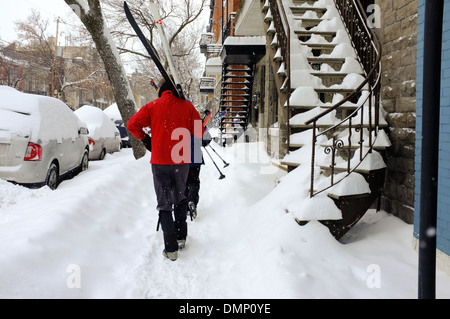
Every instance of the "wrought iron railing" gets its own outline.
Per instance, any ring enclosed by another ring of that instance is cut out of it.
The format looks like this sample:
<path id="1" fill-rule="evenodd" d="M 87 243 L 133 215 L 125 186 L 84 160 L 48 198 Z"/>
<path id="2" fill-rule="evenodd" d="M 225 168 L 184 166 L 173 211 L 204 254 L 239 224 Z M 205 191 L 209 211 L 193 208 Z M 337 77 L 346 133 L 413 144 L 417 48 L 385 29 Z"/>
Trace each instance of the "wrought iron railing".
<path id="1" fill-rule="evenodd" d="M 329 189 L 357 169 L 366 156 L 372 152 L 374 143 L 376 139 L 379 127 L 380 99 L 381 53 L 381 46 L 375 31 L 368 27 L 365 11 L 359 0 L 335 0 L 336 6 L 346 27 L 366 75 L 364 80 L 350 95 L 322 113 L 305 122 L 306 126 L 312 124 L 312 147 L 311 172 L 310 197 Z M 315 190 L 316 150 L 317 142 L 320 136 L 332 137 L 332 143 L 325 148 L 325 154 L 331 154 L 331 162 L 328 168 L 331 170 L 330 183 L 320 189 Z M 318 133 L 318 121 L 331 112 L 335 111 L 346 103 L 358 99 L 357 108 L 348 116 L 337 124 Z M 346 174 L 335 181 L 336 164 L 335 159 L 337 150 L 343 150 L 347 146 L 347 157 Z M 352 158 L 351 154 L 353 146 L 352 136 L 353 132 L 359 133 L 359 139 L 357 143 L 359 147 L 359 161 L 351 162 Z M 337 135 L 348 128 L 348 137 L 347 144 Z M 364 152 L 364 127 L 368 130 L 367 152 Z M 364 115 L 366 107 L 368 114 Z"/>

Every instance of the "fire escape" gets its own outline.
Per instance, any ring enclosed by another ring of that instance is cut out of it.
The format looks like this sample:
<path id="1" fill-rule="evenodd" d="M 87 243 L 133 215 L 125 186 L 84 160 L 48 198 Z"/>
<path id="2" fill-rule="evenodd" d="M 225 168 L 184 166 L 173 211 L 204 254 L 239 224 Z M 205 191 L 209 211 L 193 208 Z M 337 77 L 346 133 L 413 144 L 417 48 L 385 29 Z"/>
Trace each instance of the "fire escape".
<path id="1" fill-rule="evenodd" d="M 223 44 L 220 56 L 222 63 L 222 71 L 219 110 L 222 112 L 226 111 L 226 115 L 221 119 L 219 127 L 219 143 L 224 146 L 237 140 L 246 130 L 251 119 L 252 98 L 252 91 L 255 65 L 265 54 L 265 37 L 239 37 L 233 36 L 234 22 L 234 14 L 230 14 L 223 35 Z"/>

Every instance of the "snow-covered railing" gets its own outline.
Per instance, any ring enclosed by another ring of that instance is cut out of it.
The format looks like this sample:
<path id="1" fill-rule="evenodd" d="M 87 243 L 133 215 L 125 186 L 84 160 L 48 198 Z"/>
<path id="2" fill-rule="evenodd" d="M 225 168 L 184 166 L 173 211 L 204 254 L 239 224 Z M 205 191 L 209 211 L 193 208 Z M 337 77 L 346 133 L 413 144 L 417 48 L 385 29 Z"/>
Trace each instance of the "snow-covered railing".
<path id="1" fill-rule="evenodd" d="M 379 128 L 381 59 L 381 45 L 375 33 L 367 24 L 368 19 L 359 0 L 335 0 L 336 6 L 352 40 L 352 44 L 356 51 L 366 74 L 364 81 L 348 96 L 330 108 L 305 122 L 306 126 L 312 124 L 312 146 L 310 198 L 322 192 L 336 184 L 357 169 L 366 156 L 372 152 Z M 330 185 L 318 190 L 314 189 L 316 161 L 316 150 L 317 142 L 321 136 L 333 136 L 332 144 L 324 149 L 326 154 L 331 154 L 331 162 L 329 166 L 331 173 Z M 348 116 L 337 124 L 319 133 L 317 131 L 317 124 L 320 119 L 342 106 L 347 102 L 358 98 L 358 107 Z M 347 147 L 348 154 L 346 174 L 336 182 L 334 178 L 336 165 L 335 160 L 336 152 Z M 359 160 L 355 165 L 350 154 L 355 142 L 352 146 L 352 131 L 359 132 Z M 342 139 L 337 138 L 337 134 L 348 128 L 348 141 L 347 145 Z M 364 155 L 364 128 L 367 128 L 369 141 L 367 145 L 367 151 Z"/>

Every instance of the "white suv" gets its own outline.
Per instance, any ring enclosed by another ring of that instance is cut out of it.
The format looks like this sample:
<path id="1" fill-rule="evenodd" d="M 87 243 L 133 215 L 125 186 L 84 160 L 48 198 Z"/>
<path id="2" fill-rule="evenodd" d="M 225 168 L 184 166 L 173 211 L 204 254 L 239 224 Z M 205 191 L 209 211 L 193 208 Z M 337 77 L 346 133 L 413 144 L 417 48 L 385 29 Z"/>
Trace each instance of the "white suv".
<path id="1" fill-rule="evenodd" d="M 39 187 L 47 185 L 52 189 L 56 188 L 61 180 L 66 176 L 73 173 L 77 173 L 88 168 L 89 148 L 86 125 L 81 121 L 66 104 L 55 98 L 31 94 L 26 94 L 6 86 L 0 86 L 0 178 L 15 183 L 31 187 Z"/>

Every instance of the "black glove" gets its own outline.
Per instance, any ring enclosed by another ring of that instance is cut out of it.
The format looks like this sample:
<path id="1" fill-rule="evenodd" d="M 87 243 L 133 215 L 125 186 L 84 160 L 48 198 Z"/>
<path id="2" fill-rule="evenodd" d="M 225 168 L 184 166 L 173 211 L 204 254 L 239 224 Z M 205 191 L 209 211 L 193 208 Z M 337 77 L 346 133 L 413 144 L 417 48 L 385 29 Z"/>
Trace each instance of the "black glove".
<path id="1" fill-rule="evenodd" d="M 145 138 L 141 140 L 147 150 L 151 152 L 151 137 L 147 135 L 146 136 Z"/>
<path id="2" fill-rule="evenodd" d="M 203 137 L 202 142 L 202 146 L 205 147 L 210 144 L 212 138 L 209 132 L 206 132 Z"/>

